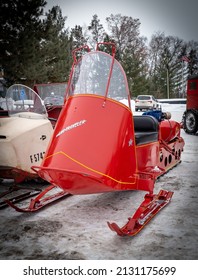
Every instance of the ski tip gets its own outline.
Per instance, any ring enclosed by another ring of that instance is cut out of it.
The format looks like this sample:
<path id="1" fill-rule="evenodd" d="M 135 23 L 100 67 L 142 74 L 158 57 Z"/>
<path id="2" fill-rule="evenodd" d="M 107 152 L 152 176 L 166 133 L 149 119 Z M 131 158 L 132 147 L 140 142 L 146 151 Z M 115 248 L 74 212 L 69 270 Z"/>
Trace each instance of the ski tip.
<path id="1" fill-rule="evenodd" d="M 125 235 L 121 228 L 115 223 L 111 223 L 107 222 L 107 224 L 111 230 L 116 232 L 119 236 L 124 236 Z"/>

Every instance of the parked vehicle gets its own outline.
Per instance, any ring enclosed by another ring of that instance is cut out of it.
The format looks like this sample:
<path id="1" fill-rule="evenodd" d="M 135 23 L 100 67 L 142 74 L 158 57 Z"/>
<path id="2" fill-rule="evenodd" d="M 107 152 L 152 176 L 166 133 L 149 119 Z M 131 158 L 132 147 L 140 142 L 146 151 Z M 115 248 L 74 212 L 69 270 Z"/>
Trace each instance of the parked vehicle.
<path id="1" fill-rule="evenodd" d="M 153 95 L 138 95 L 136 99 L 135 100 L 135 111 L 141 110 L 140 111 L 144 110 L 161 109 L 161 105 Z"/>
<path id="2" fill-rule="evenodd" d="M 38 178 L 38 174 L 30 167 L 36 163 L 40 164 L 44 156 L 49 141 L 52 135 L 53 131 L 52 125 L 48 118 L 47 112 L 43 102 L 39 96 L 30 88 L 21 84 L 15 84 L 8 88 L 4 101 L 4 104 L 7 110 L 0 110 L 0 174 L 0 178 L 7 179 L 14 179 L 15 183 L 19 183 L 27 179 L 31 179 Z"/>
<path id="3" fill-rule="evenodd" d="M 198 130 L 198 75 L 193 75 L 188 78 L 187 85 L 187 97 L 186 110 L 183 115 L 182 121 L 182 125 L 186 133 L 191 134 L 196 134 L 196 133 Z"/>
<path id="4" fill-rule="evenodd" d="M 66 100 L 54 130 L 53 135 L 41 165 L 36 164 L 31 167 L 41 178 L 49 182 L 50 186 L 31 201 L 30 206 L 21 209 L 9 201 L 6 202 L 18 211 L 28 212 L 35 211 L 51 202 L 64 196 L 133 190 L 146 191 L 145 198 L 133 216 L 129 218 L 125 226 L 121 227 L 114 223 L 108 223 L 108 226 L 120 236 L 132 236 L 136 234 L 164 207 L 170 202 L 173 192 L 168 190 L 162 190 L 156 195 L 153 191 L 156 179 L 178 164 L 180 160 L 184 145 L 184 141 L 180 134 L 180 124 L 173 120 L 163 120 L 159 122 L 153 116 L 133 116 L 130 100 L 130 95 L 126 75 L 121 65 L 115 58 L 116 49 L 114 43 L 98 43 L 95 51 L 91 52 L 87 46 L 74 50 L 73 55 L 74 59 L 67 90 Z M 99 51 L 101 46 L 107 45 L 112 48 L 112 55 Z M 118 101 L 118 97 L 128 100 L 127 106 Z M 79 58 L 78 53 L 87 49 L 87 53 Z M 50 196 L 51 190 L 57 191 Z M 48 197 L 45 196 L 48 191 Z"/>

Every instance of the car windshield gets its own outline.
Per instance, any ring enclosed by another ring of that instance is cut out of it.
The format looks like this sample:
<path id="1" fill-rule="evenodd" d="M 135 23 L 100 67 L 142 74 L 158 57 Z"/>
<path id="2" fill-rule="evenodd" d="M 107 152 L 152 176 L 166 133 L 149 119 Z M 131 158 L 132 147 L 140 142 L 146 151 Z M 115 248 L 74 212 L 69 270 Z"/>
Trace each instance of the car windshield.
<path id="1" fill-rule="evenodd" d="M 98 51 L 94 52 L 91 52 L 85 55 L 79 60 L 75 66 L 74 72 L 72 78 L 69 90 L 69 95 L 82 94 L 92 94 L 104 96 L 104 98 L 107 93 L 107 97 L 119 101 L 119 100 L 128 99 L 129 93 L 127 81 L 125 74 L 123 69 L 116 59 L 114 62 L 111 76 L 109 81 L 109 79 L 112 62 L 113 57 L 103 52 Z M 109 82 L 109 87 L 107 86 Z M 130 104 L 127 105 L 130 106 Z"/>
<path id="2" fill-rule="evenodd" d="M 46 109 L 44 105 L 44 103 L 35 91 L 34 91 L 30 88 L 24 85 L 20 84 L 15 84 L 8 88 L 6 95 L 5 101 L 6 107 L 5 109 L 7 109 L 10 116 L 11 115 L 23 112 L 33 112 L 39 114 L 45 114 L 47 115 Z"/>

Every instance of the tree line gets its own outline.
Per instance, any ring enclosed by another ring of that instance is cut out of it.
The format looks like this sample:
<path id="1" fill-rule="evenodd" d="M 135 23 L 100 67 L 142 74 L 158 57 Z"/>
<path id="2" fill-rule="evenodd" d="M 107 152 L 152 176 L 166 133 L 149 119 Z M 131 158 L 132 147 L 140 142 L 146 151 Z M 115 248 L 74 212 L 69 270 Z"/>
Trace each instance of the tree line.
<path id="1" fill-rule="evenodd" d="M 198 74 L 198 41 L 192 41 L 187 42 L 175 36 L 167 36 L 162 32 L 154 33 L 149 42 L 146 37 L 140 35 L 140 27 L 141 23 L 139 19 L 119 14 L 114 15 L 112 14 L 105 19 L 109 30 L 105 30 L 97 14 L 93 15 L 91 22 L 86 26 L 81 26 L 77 25 L 70 29 L 67 26 L 67 18 L 62 15 L 61 7 L 57 6 L 52 7 L 49 11 L 44 14 L 45 0 L 2 0 L 0 20 L 1 26 L 0 51 L 0 65 L 1 71 L 8 85 L 12 84 L 17 82 L 32 86 L 36 83 L 61 82 L 67 82 L 72 63 L 72 50 L 86 44 L 94 49 L 97 42 L 114 42 L 116 46 L 116 58 L 122 65 L 126 73 L 131 94 L 134 97 L 140 94 L 153 94 L 156 98 L 177 97 L 183 97 L 185 92 L 185 83 L 188 75 Z"/>

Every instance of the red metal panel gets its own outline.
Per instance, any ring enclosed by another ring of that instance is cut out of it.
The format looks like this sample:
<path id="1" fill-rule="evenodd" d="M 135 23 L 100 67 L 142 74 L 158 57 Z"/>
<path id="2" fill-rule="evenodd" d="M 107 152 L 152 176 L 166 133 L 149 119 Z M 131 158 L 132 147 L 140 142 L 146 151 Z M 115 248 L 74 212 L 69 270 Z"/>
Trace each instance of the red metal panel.
<path id="1" fill-rule="evenodd" d="M 198 76 L 197 76 L 193 79 L 189 79 L 187 83 L 187 107 L 188 111 L 190 109 L 198 109 Z"/>
<path id="2" fill-rule="evenodd" d="M 160 137 L 163 141 L 168 142 L 169 142 L 173 139 L 178 136 L 179 138 L 180 134 L 180 124 L 177 122 L 173 120 L 165 120 L 160 123 Z"/>
<path id="3" fill-rule="evenodd" d="M 134 175 L 136 171 L 136 160 L 134 134 L 132 118 L 132 114 L 128 107 L 114 100 L 106 99 L 104 104 L 104 97 L 91 95 L 77 95 L 67 100 L 58 123 L 55 129 L 52 141 L 46 154 L 47 155 L 42 165 L 46 171 L 41 170 L 39 175 L 44 178 L 51 182 L 60 186 L 71 193 L 90 193 L 108 191 L 123 189 L 135 189 L 136 179 Z"/>

